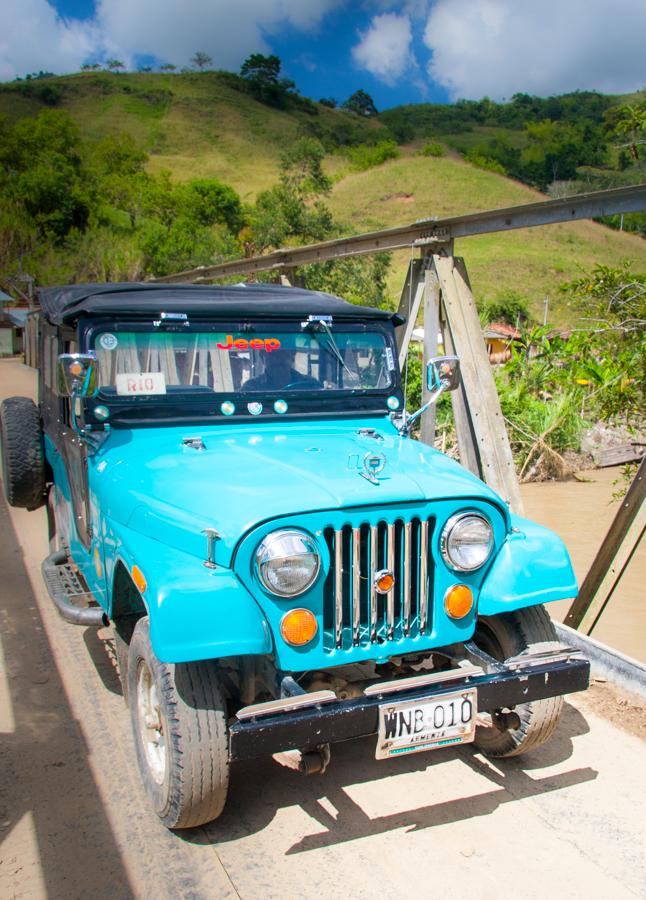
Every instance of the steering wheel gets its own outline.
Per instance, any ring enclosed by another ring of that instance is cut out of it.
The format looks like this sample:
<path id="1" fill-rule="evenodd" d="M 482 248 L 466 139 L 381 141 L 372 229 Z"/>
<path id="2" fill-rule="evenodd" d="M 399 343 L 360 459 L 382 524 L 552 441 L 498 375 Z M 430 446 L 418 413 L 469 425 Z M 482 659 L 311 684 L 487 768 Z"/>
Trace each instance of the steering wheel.
<path id="1" fill-rule="evenodd" d="M 301 389 L 306 390 L 322 390 L 323 386 L 319 381 L 311 377 L 307 377 L 300 380 L 291 382 L 281 388 L 281 390 Z"/>

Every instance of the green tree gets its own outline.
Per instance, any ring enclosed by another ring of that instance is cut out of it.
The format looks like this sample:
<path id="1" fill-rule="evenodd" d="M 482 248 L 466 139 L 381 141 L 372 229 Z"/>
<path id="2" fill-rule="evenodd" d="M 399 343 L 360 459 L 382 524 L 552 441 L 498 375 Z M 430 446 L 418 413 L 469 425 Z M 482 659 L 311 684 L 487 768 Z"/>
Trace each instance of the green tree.
<path id="1" fill-rule="evenodd" d="M 240 231 L 244 223 L 243 213 L 240 198 L 234 189 L 215 179 L 202 178 L 192 180 L 176 187 L 176 204 L 186 218 L 190 218 L 203 226 L 224 225 L 229 232 L 234 235 Z"/>
<path id="2" fill-rule="evenodd" d="M 305 287 L 312 290 L 324 290 L 354 303 L 376 307 L 384 307 L 386 303 L 387 279 L 391 258 L 389 253 L 378 253 L 373 256 L 356 257 L 329 261 L 304 267 L 299 271 Z"/>
<path id="3" fill-rule="evenodd" d="M 325 155 L 325 150 L 318 140 L 304 137 L 298 140 L 286 151 L 282 155 L 280 160 L 281 182 L 301 197 L 306 197 L 329 193 L 333 184 L 324 172 L 322 166 Z"/>
<path id="4" fill-rule="evenodd" d="M 160 66 L 160 71 L 165 72 L 175 72 L 177 68 L 177 66 L 171 63 L 167 63 Z"/>
<path id="5" fill-rule="evenodd" d="M 202 51 L 197 51 L 191 59 L 190 61 L 194 67 L 201 71 L 212 65 L 213 60 L 211 56 L 206 53 Z"/>
<path id="6" fill-rule="evenodd" d="M 282 155 L 280 182 L 260 194 L 250 215 L 249 248 L 255 253 L 279 247 L 326 240 L 339 234 L 340 229 L 322 198 L 332 187 L 322 168 L 324 149 L 318 142 L 304 137 Z M 302 268 L 298 273 L 304 285 L 310 289 L 331 291 L 354 302 L 380 306 L 385 303 L 386 278 L 390 260 L 389 254 L 378 254 L 369 258 L 352 258 L 327 262 Z"/>
<path id="7" fill-rule="evenodd" d="M 240 74 L 247 84 L 251 93 L 260 101 L 269 105 L 281 106 L 285 104 L 286 98 L 295 87 L 295 82 L 285 78 L 280 78 L 281 64 L 279 57 L 272 55 L 266 56 L 259 53 L 253 53 L 243 63 L 240 70 Z"/>
<path id="8" fill-rule="evenodd" d="M 547 120 L 536 123 L 528 123 L 524 129 L 529 143 L 520 153 L 520 164 L 525 180 L 543 190 L 553 181 L 575 177 L 577 166 L 584 163 L 582 147 L 582 136 L 575 126 Z"/>
<path id="9" fill-rule="evenodd" d="M 13 204 L 39 232 L 43 238 L 59 242 L 73 229 L 83 229 L 89 221 L 91 207 L 94 201 L 94 186 L 85 169 L 79 149 L 81 143 L 78 129 L 67 114 L 49 110 L 41 113 L 34 119 L 21 119 L 12 128 L 6 121 L 0 124 L 0 191 L 5 200 Z"/>
<path id="10" fill-rule="evenodd" d="M 117 59 L 111 58 L 106 61 L 106 65 L 109 70 L 113 72 L 120 70 L 125 69 L 124 63 Z"/>
<path id="11" fill-rule="evenodd" d="M 619 108 L 619 117 L 616 122 L 615 131 L 617 137 L 628 139 L 626 144 L 634 161 L 639 161 L 640 157 L 638 147 L 641 144 L 646 143 L 646 102 L 638 105 L 625 105 Z"/>
<path id="12" fill-rule="evenodd" d="M 364 117 L 373 117 L 379 115 L 373 100 L 368 93 L 360 89 L 353 93 L 343 104 L 343 108 Z"/>

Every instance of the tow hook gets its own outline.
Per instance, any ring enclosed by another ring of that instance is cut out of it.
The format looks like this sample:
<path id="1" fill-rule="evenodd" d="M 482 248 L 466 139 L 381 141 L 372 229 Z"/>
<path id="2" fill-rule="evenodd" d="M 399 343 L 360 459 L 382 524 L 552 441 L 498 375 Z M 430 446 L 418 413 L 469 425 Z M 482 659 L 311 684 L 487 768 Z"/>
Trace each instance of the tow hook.
<path id="1" fill-rule="evenodd" d="M 313 749 L 307 750 L 290 750 L 273 754 L 273 758 L 278 764 L 299 772 L 305 775 L 324 774 L 330 762 L 330 744 L 323 744 Z"/>
<path id="2" fill-rule="evenodd" d="M 496 710 L 492 715 L 492 723 L 495 728 L 501 732 L 520 729 L 521 721 L 517 713 L 512 711 L 508 712 L 504 712 L 501 710 Z"/>

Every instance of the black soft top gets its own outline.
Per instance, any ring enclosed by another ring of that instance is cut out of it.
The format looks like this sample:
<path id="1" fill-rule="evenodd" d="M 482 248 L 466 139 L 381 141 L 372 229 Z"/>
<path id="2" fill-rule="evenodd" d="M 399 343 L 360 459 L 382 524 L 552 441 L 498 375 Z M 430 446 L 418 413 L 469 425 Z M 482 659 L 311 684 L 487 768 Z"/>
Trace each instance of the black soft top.
<path id="1" fill-rule="evenodd" d="M 402 317 L 391 311 L 355 305 L 325 292 L 304 290 L 299 288 L 265 284 L 206 285 L 138 283 L 123 283 L 74 285 L 40 289 L 39 296 L 42 312 L 53 325 L 73 322 L 81 316 L 105 316 L 125 314 L 143 317 L 158 317 L 161 312 L 185 313 L 190 316 L 238 319 L 269 318 L 328 314 L 345 320 L 371 319 L 392 320 L 396 325 L 402 323 Z"/>

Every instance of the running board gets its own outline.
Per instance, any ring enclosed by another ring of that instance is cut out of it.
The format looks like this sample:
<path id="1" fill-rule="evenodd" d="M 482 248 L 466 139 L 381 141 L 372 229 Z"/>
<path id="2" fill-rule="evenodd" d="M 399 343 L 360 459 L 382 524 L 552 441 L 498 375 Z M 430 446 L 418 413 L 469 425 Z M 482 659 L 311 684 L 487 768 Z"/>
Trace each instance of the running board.
<path id="1" fill-rule="evenodd" d="M 78 625 L 99 627 L 110 623 L 106 615 L 101 607 L 78 606 L 74 601 L 94 601 L 94 596 L 83 585 L 76 571 L 70 563 L 65 550 L 57 550 L 44 560 L 41 567 L 43 578 L 49 594 L 62 618 L 69 623 Z"/>

